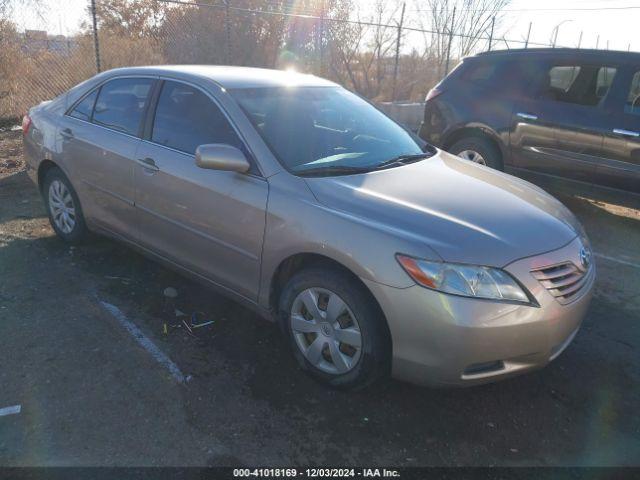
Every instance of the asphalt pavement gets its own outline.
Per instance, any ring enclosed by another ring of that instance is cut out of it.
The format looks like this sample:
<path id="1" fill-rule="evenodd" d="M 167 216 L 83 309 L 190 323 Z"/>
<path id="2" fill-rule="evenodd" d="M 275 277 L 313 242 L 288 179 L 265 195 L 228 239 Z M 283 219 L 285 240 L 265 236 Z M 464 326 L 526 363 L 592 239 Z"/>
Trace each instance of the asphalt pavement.
<path id="1" fill-rule="evenodd" d="M 71 248 L 57 239 L 48 224 L 39 195 L 22 170 L 0 176 L 0 408 L 20 406 L 20 413 L 0 414 L 0 465 L 130 466 L 239 465 L 448 465 L 638 465 L 640 461 L 640 209 L 608 194 L 598 198 L 591 189 L 547 187 L 575 212 L 587 228 L 595 249 L 598 274 L 594 300 L 582 328 L 571 346 L 547 368 L 508 381 L 466 389 L 442 390 L 421 388 L 397 382 L 363 393 L 340 393 L 318 385 L 297 368 L 277 327 L 256 317 L 252 312 L 174 273 L 118 243 L 98 236 L 85 246 Z M 202 312 L 201 317 L 215 320 L 194 338 L 181 329 L 162 330 L 162 292 L 168 285 L 179 289 L 182 309 Z M 178 369 L 179 375 L 168 366 L 167 360 Z"/>

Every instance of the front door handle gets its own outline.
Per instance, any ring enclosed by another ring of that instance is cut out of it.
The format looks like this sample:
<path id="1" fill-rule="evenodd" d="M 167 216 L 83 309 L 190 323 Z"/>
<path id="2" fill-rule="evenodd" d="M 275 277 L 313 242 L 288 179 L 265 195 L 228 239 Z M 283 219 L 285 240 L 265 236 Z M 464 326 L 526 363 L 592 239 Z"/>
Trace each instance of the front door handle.
<path id="1" fill-rule="evenodd" d="M 538 118 L 536 115 L 520 112 L 516 114 L 518 117 L 526 120 L 530 120 L 534 121 L 539 119 Z"/>
<path id="2" fill-rule="evenodd" d="M 613 133 L 619 135 L 637 138 L 640 137 L 640 132 L 626 130 L 624 129 L 613 129 Z"/>
<path id="3" fill-rule="evenodd" d="M 60 133 L 63 138 L 65 138 L 70 139 L 74 137 L 72 130 L 69 128 L 64 128 Z"/>
<path id="4" fill-rule="evenodd" d="M 148 157 L 142 159 L 138 159 L 138 163 L 144 168 L 151 171 L 158 171 L 159 169 L 155 162 L 152 158 Z"/>

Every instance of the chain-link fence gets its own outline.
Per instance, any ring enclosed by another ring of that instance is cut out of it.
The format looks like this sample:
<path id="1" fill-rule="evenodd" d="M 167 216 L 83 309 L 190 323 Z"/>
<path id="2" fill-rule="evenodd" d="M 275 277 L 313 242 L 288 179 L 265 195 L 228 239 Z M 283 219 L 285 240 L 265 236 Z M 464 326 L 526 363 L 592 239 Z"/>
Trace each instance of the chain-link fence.
<path id="1" fill-rule="evenodd" d="M 0 117 L 16 117 L 41 101 L 52 98 L 99 71 L 124 66 L 162 64 L 223 64 L 273 68 L 294 68 L 329 78 L 375 101 L 406 100 L 422 100 L 429 89 L 464 56 L 493 48 L 541 46 L 526 39 L 510 40 L 495 35 L 501 0 L 495 0 L 496 10 L 488 10 L 475 17 L 467 12 L 466 17 L 454 10 L 432 11 L 406 10 L 406 4 L 377 0 L 365 22 L 354 10 L 354 0 L 214 0 L 210 3 L 176 0 L 83 0 L 78 32 L 66 36 L 54 36 L 43 30 L 24 29 L 15 19 L 0 20 Z"/>
<path id="2" fill-rule="evenodd" d="M 27 29 L 23 30 L 14 22 L 0 20 L 0 119 L 18 117 L 30 107 L 46 99 L 50 99 L 83 80 L 95 74 L 94 57 L 94 50 L 90 34 L 81 34 L 70 37 L 48 35 L 45 31 Z"/>

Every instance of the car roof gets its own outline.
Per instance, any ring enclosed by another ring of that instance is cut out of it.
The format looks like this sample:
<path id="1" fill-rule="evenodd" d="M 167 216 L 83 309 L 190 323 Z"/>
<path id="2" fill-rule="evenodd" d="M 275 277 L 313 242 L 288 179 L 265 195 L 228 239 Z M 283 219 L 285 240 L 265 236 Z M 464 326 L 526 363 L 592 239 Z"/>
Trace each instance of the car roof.
<path id="1" fill-rule="evenodd" d="M 195 76 L 212 80 L 226 89 L 254 88 L 297 86 L 321 87 L 326 86 L 337 86 L 337 84 L 315 76 L 290 70 L 279 70 L 247 67 L 202 65 L 163 65 L 161 66 L 129 67 L 116 69 L 105 72 L 106 74 L 129 75 L 149 74 L 162 75 L 186 79 L 191 76 Z"/>
<path id="2" fill-rule="evenodd" d="M 485 52 L 476 55 L 476 58 L 490 58 L 494 57 L 511 58 L 541 58 L 558 57 L 562 58 L 566 57 L 595 59 L 622 62 L 636 62 L 640 61 L 640 52 L 634 52 L 607 50 L 584 49 L 568 48 L 532 48 L 528 49 L 522 49 L 500 50 Z"/>

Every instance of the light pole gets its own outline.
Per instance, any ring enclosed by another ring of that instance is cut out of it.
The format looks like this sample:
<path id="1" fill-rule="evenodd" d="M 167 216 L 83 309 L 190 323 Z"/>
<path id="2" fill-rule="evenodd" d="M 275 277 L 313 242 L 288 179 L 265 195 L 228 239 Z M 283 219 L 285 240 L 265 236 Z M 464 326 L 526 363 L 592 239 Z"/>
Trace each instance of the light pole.
<path id="1" fill-rule="evenodd" d="M 553 31 L 554 32 L 553 36 L 553 40 L 552 44 L 554 49 L 556 47 L 557 39 L 559 31 L 560 26 L 561 26 L 566 23 L 571 22 L 574 20 L 568 19 L 563 21 L 556 25 Z"/>

